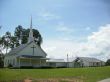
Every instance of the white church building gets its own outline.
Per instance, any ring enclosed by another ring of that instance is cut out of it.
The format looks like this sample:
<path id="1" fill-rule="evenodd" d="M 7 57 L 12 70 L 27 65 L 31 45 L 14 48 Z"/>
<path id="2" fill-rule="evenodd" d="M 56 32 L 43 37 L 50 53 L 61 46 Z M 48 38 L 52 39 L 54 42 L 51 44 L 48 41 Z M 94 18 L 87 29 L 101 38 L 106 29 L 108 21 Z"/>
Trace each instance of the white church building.
<path id="1" fill-rule="evenodd" d="M 18 47 L 13 49 L 7 54 L 5 55 L 4 62 L 4 67 L 8 67 L 10 64 L 14 67 L 18 67 L 27 66 L 37 67 L 46 66 L 47 65 L 46 60 L 49 58 L 46 58 L 47 55 L 41 47 L 39 46 L 38 45 L 34 40 L 32 28 L 32 18 L 31 20 L 30 31 L 28 41 L 28 43 L 24 44 L 22 44 Z"/>

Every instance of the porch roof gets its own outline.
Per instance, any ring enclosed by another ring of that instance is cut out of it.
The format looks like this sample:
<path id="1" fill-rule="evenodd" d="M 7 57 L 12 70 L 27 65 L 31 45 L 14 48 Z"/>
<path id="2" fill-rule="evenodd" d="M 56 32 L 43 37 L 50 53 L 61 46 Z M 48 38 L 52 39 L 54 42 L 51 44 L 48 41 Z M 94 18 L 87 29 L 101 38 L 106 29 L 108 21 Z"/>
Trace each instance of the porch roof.
<path id="1" fill-rule="evenodd" d="M 37 56 L 27 55 L 20 55 L 22 56 L 18 56 L 18 58 L 27 58 L 40 59 L 44 59 L 49 60 L 49 58 L 45 58 L 41 56 Z"/>

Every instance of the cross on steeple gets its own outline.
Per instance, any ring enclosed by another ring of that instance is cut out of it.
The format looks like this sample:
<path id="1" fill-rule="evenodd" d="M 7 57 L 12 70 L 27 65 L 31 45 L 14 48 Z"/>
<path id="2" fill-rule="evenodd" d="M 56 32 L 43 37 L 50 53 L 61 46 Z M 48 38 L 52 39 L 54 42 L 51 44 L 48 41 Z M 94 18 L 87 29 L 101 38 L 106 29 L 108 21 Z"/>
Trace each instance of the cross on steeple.
<path id="1" fill-rule="evenodd" d="M 36 48 L 34 44 L 31 48 L 33 49 L 33 54 L 32 54 L 34 57 L 34 49 Z"/>

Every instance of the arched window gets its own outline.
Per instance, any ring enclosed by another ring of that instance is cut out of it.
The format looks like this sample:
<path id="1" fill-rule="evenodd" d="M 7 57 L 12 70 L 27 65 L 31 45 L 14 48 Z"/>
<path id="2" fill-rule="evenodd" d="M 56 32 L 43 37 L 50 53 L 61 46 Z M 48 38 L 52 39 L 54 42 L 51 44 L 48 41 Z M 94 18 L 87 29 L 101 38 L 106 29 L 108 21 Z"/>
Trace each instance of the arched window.
<path id="1" fill-rule="evenodd" d="M 6 65 L 6 60 L 5 58 L 4 65 Z"/>
<path id="2" fill-rule="evenodd" d="M 15 59 L 13 59 L 13 65 L 15 65 Z"/>
<path id="3" fill-rule="evenodd" d="M 9 62 L 11 65 L 11 58 Z"/>
<path id="4" fill-rule="evenodd" d="M 7 65 L 7 58 L 5 61 L 5 65 Z"/>
<path id="5" fill-rule="evenodd" d="M 8 65 L 10 63 L 8 59 Z"/>

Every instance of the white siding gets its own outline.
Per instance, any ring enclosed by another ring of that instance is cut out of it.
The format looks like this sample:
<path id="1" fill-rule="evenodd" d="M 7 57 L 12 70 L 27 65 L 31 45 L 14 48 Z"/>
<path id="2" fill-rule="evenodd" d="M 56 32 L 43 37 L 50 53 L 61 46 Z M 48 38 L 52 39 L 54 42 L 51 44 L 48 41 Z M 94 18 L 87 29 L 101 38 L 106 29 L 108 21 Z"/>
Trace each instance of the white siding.
<path id="1" fill-rule="evenodd" d="M 46 54 L 42 51 L 40 47 L 33 42 L 32 43 L 28 45 L 28 46 L 18 53 L 18 55 L 33 55 L 33 48 L 32 50 L 33 45 L 37 48 L 34 48 L 34 56 L 39 56 L 46 57 Z"/>
<path id="2" fill-rule="evenodd" d="M 48 62 L 50 67 L 66 67 L 66 62 Z"/>
<path id="3" fill-rule="evenodd" d="M 83 61 L 83 66 L 85 67 L 89 67 L 89 62 L 87 61 Z"/>
<path id="4" fill-rule="evenodd" d="M 65 65 L 67 64 L 64 62 L 57 62 L 56 65 L 56 67 L 67 67 Z"/>
<path id="5" fill-rule="evenodd" d="M 69 62 L 68 65 L 68 67 L 72 68 L 73 66 L 74 68 L 74 62 Z"/>
<path id="6" fill-rule="evenodd" d="M 10 63 L 14 68 L 16 65 L 16 57 L 14 56 L 5 56 L 4 61 L 4 67 L 8 67 Z"/>

